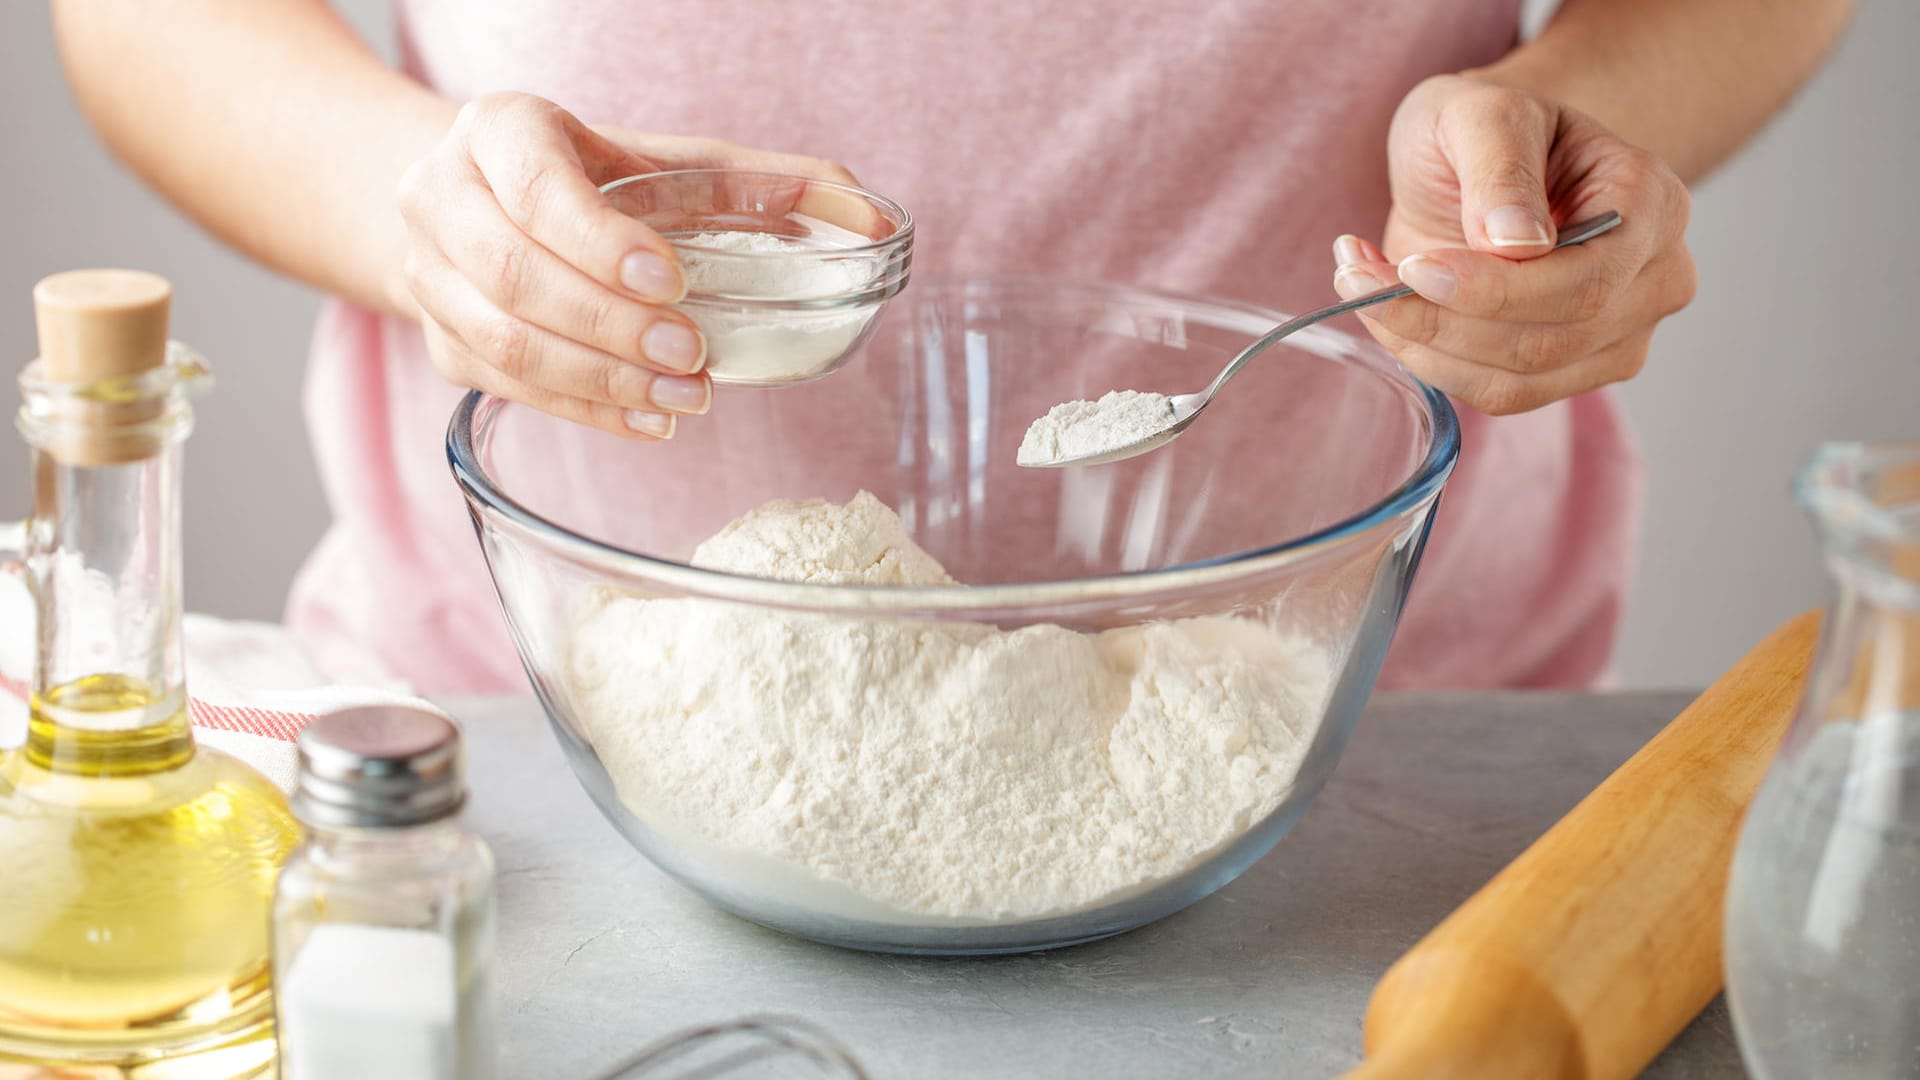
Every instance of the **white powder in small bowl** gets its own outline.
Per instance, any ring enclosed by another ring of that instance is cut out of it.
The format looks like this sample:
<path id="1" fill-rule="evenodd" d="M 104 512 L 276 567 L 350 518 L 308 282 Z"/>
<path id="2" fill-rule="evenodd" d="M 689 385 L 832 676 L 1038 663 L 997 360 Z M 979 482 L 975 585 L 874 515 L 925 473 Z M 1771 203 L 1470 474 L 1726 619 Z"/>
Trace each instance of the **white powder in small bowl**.
<path id="1" fill-rule="evenodd" d="M 1096 401 L 1078 400 L 1057 405 L 1030 426 L 1016 454 L 1017 465 L 1034 466 L 1103 453 L 1136 443 L 1168 428 L 1175 420 L 1175 407 L 1171 398 L 1159 393 L 1124 390 L 1109 392 Z"/>
<path id="2" fill-rule="evenodd" d="M 751 299 L 733 305 L 719 296 L 787 301 L 830 298 L 855 294 L 870 288 L 878 269 L 874 263 L 860 259 L 778 258 L 781 254 L 816 255 L 866 240 L 849 231 L 847 243 L 745 231 L 720 231 L 674 237 L 689 291 L 682 309 L 704 333 L 708 344 L 707 370 L 716 382 L 750 385 L 772 385 L 809 379 L 831 370 L 845 355 L 880 309 L 878 304 L 815 311 L 753 310 Z"/>

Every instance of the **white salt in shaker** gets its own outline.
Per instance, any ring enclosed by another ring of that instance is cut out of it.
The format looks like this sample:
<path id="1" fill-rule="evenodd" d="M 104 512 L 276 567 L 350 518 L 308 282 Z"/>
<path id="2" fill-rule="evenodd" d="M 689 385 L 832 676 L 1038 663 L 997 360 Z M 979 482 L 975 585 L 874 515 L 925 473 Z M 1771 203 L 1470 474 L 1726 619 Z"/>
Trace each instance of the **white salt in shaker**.
<path id="1" fill-rule="evenodd" d="M 416 709 L 372 706 L 314 719 L 299 735 L 299 776 L 291 808 L 309 832 L 279 877 L 273 912 L 274 976 L 281 1080 L 490 1080 L 496 1075 L 493 860 L 481 839 L 460 829 L 456 817 L 464 801 L 459 732 L 446 718 Z"/>

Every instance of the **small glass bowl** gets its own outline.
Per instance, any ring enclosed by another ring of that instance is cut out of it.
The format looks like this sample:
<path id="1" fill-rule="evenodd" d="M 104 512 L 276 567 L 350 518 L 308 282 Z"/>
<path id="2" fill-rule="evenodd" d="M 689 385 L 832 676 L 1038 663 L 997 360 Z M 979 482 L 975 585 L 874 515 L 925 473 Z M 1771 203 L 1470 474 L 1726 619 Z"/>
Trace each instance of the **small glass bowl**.
<path id="1" fill-rule="evenodd" d="M 866 341 L 878 313 L 908 282 L 914 225 L 906 210 L 891 200 L 849 185 L 789 175 L 736 170 L 698 169 L 639 175 L 610 182 L 601 189 L 615 208 L 649 226 L 674 245 L 688 279 L 688 293 L 676 306 L 700 328 L 709 346 L 706 369 L 715 384 L 777 386 L 811 381 L 838 369 Z"/>

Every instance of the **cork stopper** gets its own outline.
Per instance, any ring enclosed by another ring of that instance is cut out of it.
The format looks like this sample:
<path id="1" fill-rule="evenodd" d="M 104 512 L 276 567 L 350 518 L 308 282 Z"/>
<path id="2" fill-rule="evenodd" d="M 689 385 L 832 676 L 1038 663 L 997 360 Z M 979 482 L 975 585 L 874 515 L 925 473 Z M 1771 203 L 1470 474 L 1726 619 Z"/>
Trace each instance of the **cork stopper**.
<path id="1" fill-rule="evenodd" d="M 139 375 L 165 363 L 171 288 L 166 279 L 142 271 L 102 269 L 69 271 L 44 278 L 35 286 L 34 295 L 40 354 L 48 381 L 60 383 L 91 383 Z"/>
<path id="2" fill-rule="evenodd" d="M 166 279 L 150 273 L 117 269 L 67 271 L 44 278 L 35 286 L 34 297 L 42 379 L 51 386 L 93 387 L 143 375 L 166 364 L 171 287 Z M 58 402 L 44 450 L 65 464 L 85 466 L 110 466 L 142 460 L 160 453 L 166 441 L 151 425 L 169 408 L 166 394 L 133 399 L 84 395 Z"/>

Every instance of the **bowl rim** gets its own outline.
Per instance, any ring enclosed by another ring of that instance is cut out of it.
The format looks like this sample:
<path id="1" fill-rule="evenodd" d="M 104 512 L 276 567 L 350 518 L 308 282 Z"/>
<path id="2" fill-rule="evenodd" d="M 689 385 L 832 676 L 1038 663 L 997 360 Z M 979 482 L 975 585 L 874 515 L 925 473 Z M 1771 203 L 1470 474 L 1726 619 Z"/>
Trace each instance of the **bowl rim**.
<path id="1" fill-rule="evenodd" d="M 838 181 L 766 170 L 717 168 L 684 168 L 629 175 L 599 185 L 600 194 L 606 195 L 626 186 L 644 181 L 693 176 L 733 175 L 797 181 L 811 186 L 816 185 L 867 198 L 899 222 L 896 228 L 886 237 L 863 244 L 816 250 L 785 252 L 737 252 L 691 244 L 678 244 L 674 246 L 710 254 L 750 261 L 766 259 L 838 258 L 912 244 L 916 222 L 905 206 L 888 197 L 863 187 Z"/>
<path id="2" fill-rule="evenodd" d="M 1259 548 L 1160 567 L 1084 577 L 1030 582 L 904 586 L 801 582 L 743 576 L 633 551 L 574 531 L 524 506 L 499 488 L 480 465 L 474 442 L 475 421 L 489 402 L 499 403 L 488 416 L 509 405 L 528 407 L 472 389 L 463 395 L 451 417 L 445 443 L 450 469 L 471 506 L 500 517 L 573 556 L 602 566 L 636 562 L 648 577 L 693 595 L 799 609 L 908 610 L 978 610 L 1086 603 L 1214 584 L 1308 560 L 1343 542 L 1412 515 L 1436 499 L 1457 463 L 1461 444 L 1458 416 L 1449 398 L 1390 359 L 1366 365 L 1411 390 L 1427 404 L 1430 426 L 1428 449 L 1406 479 L 1371 506 L 1317 530 Z M 1259 305 L 1125 285 L 1047 278 L 981 275 L 915 286 L 917 291 L 966 295 L 981 290 L 1042 288 L 1056 293 L 1170 304 L 1277 325 L 1288 316 Z M 1386 357 L 1385 351 L 1344 331 L 1315 327 Z"/>

